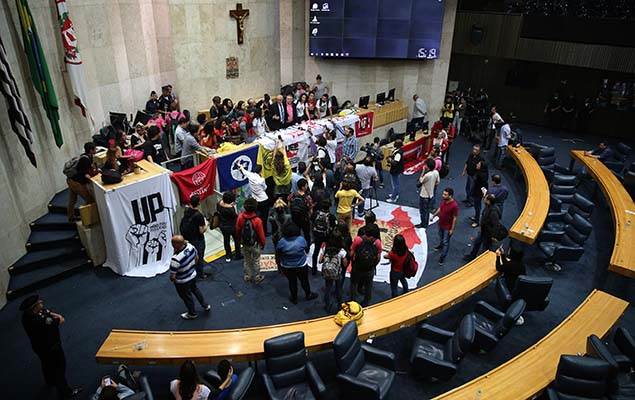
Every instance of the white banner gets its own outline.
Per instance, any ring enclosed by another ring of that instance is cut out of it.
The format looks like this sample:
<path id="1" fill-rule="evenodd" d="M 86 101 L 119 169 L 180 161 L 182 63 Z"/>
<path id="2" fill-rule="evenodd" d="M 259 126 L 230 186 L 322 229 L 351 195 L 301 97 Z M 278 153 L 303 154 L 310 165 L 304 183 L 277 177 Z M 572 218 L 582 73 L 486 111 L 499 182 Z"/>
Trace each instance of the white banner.
<path id="1" fill-rule="evenodd" d="M 113 190 L 105 191 L 99 187 L 95 188 L 95 196 L 99 211 L 107 252 L 107 259 L 104 265 L 121 275 L 136 277 L 152 277 L 168 270 L 173 251 L 171 244 L 171 238 L 174 230 L 172 224 L 176 201 L 168 174 L 166 173 Z"/>

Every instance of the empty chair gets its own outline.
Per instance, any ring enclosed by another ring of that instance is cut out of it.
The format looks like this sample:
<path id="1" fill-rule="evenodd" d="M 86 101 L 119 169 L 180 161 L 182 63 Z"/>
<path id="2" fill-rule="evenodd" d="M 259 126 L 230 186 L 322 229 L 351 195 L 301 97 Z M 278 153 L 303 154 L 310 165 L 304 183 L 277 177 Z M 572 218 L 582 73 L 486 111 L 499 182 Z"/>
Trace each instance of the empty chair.
<path id="1" fill-rule="evenodd" d="M 566 186 L 576 186 L 578 182 L 577 183 L 578 179 L 576 175 L 557 174 L 556 176 L 555 174 L 551 182 L 551 183 L 555 185 Z"/>
<path id="2" fill-rule="evenodd" d="M 326 389 L 312 362 L 308 360 L 304 342 L 304 332 L 293 332 L 269 339 L 264 342 L 264 347 L 266 370 L 262 375 L 266 389 L 270 398 L 275 399 L 297 398 L 302 399 L 321 399 Z"/>
<path id="3" fill-rule="evenodd" d="M 577 214 L 575 214 L 570 224 L 566 225 L 564 229 L 559 231 L 555 231 L 543 230 L 539 238 L 539 248 L 547 258 L 545 266 L 551 268 L 556 271 L 560 271 L 561 267 L 559 263 L 569 261 L 576 261 L 580 259 L 584 252 L 584 244 L 592 230 L 592 225 L 587 219 Z"/>
<path id="4" fill-rule="evenodd" d="M 635 340 L 627 329 L 620 327 L 616 329 L 614 337 L 614 342 L 618 349 L 621 354 L 619 358 L 624 357 L 630 360 L 631 364 L 635 365 Z"/>
<path id="5" fill-rule="evenodd" d="M 635 171 L 629 171 L 625 173 L 623 180 L 623 184 L 627 191 L 630 195 L 632 199 L 635 199 Z"/>
<path id="6" fill-rule="evenodd" d="M 631 365 L 630 360 L 620 364 L 615 356 L 611 352 L 606 344 L 596 335 L 592 335 L 587 338 L 587 354 L 598 359 L 605 361 L 609 364 L 608 393 L 610 398 L 615 399 L 635 399 L 635 385 L 630 376 Z"/>
<path id="7" fill-rule="evenodd" d="M 228 394 L 224 399 L 227 400 L 242 400 L 251 386 L 255 375 L 255 371 L 252 367 L 248 367 L 241 371 L 238 375 L 236 382 L 232 384 Z M 211 370 L 205 373 L 204 378 L 212 388 L 217 388 L 222 384 L 222 380 L 217 371 L 215 370 Z"/>
<path id="8" fill-rule="evenodd" d="M 549 231 L 556 231 L 563 230 L 565 226 L 571 223 L 575 214 L 581 215 L 583 217 L 589 219 L 593 211 L 595 204 L 579 193 L 575 193 L 571 202 L 566 211 L 554 212 L 549 212 L 546 221 L 545 228 Z"/>
<path id="9" fill-rule="evenodd" d="M 550 301 L 549 293 L 553 283 L 553 279 L 548 277 L 535 277 L 524 275 L 520 275 L 516 281 L 514 288 L 510 291 L 507 285 L 506 280 L 501 277 L 497 278 L 496 283 L 496 292 L 499 300 L 505 308 L 509 307 L 513 302 L 520 299 L 524 300 L 526 304 L 525 311 L 543 311 L 548 305 Z"/>
<path id="10" fill-rule="evenodd" d="M 615 147 L 614 155 L 613 155 L 616 160 L 623 162 L 625 162 L 631 154 L 632 152 L 632 148 L 624 143 L 620 142 Z"/>
<path id="11" fill-rule="evenodd" d="M 554 178 L 554 174 L 571 175 L 572 172 L 556 163 L 555 148 L 553 147 L 547 147 L 540 145 L 536 145 L 534 144 L 531 151 L 534 155 L 538 164 L 547 178 L 551 182 Z M 559 178 L 564 179 L 572 179 L 570 178 Z"/>
<path id="12" fill-rule="evenodd" d="M 470 314 L 463 317 L 457 329 L 453 332 L 444 330 L 425 323 L 420 326 L 411 351 L 410 360 L 414 372 L 417 376 L 436 379 L 447 380 L 451 378 L 456 372 L 460 361 L 473 345 L 475 338 L 475 329 L 474 316 Z"/>
<path id="13" fill-rule="evenodd" d="M 605 361 L 589 357 L 584 357 L 572 355 L 561 355 L 557 370 L 554 384 L 547 390 L 548 400 L 573 400 L 577 399 L 584 400 L 603 399 L 607 390 L 607 381 L 609 374 L 609 364 Z"/>
<path id="14" fill-rule="evenodd" d="M 563 202 L 568 204 L 573 202 L 573 198 L 577 190 L 575 186 L 567 186 L 551 184 L 550 189 L 550 193 L 555 197 Z"/>
<path id="15" fill-rule="evenodd" d="M 380 350 L 359 341 L 356 322 L 352 321 L 344 325 L 334 340 L 333 345 L 338 373 L 337 378 L 344 399 L 358 399 L 362 400 L 371 399 L 386 399 L 395 379 L 396 359 L 393 353 Z"/>
<path id="16" fill-rule="evenodd" d="M 518 299 L 511 304 L 504 313 L 486 302 L 482 301 L 478 302 L 472 315 L 474 315 L 475 335 L 474 345 L 480 350 L 489 351 L 494 348 L 501 338 L 503 338 L 511 329 L 515 325 L 517 320 L 521 317 L 526 305 L 524 300 Z"/>

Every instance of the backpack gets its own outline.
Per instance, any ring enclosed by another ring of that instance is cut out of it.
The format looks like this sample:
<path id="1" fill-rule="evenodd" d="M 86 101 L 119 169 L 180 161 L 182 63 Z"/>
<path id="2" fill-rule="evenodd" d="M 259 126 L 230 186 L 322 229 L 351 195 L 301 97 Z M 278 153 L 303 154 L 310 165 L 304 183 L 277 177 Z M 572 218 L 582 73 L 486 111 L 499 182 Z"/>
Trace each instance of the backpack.
<path id="1" fill-rule="evenodd" d="M 122 175 L 119 171 L 108 169 L 104 169 L 101 174 L 101 177 L 102 183 L 107 184 L 114 184 L 122 182 L 123 178 L 122 179 Z"/>
<path id="2" fill-rule="evenodd" d="M 376 239 L 363 237 L 362 242 L 355 252 L 354 259 L 354 268 L 361 272 L 369 272 L 373 270 L 376 266 L 378 261 L 378 252 L 377 248 L 374 243 Z"/>
<path id="3" fill-rule="evenodd" d="M 418 270 L 418 264 L 412 252 L 408 250 L 407 249 L 407 253 L 404 264 L 403 269 L 404 276 L 408 278 L 413 277 L 415 276 Z"/>
<path id="4" fill-rule="evenodd" d="M 491 235 L 492 233 L 492 237 L 498 241 L 501 241 L 508 237 L 509 233 L 507 228 L 501 223 L 499 222 L 492 230 Z"/>
<path id="5" fill-rule="evenodd" d="M 331 230 L 329 218 L 329 213 L 322 211 L 318 211 L 318 212 L 313 225 L 313 231 L 323 237 L 327 237 L 330 233 Z"/>
<path id="6" fill-rule="evenodd" d="M 253 223 L 253 217 L 245 220 L 241 234 L 241 241 L 242 245 L 247 246 L 254 246 L 257 242 L 257 237 L 255 229 Z"/>
<path id="7" fill-rule="evenodd" d="M 448 176 L 449 172 L 449 165 L 448 167 L 447 163 L 443 163 L 440 169 L 439 174 L 440 178 L 444 178 Z"/>
<path id="8" fill-rule="evenodd" d="M 325 254 L 321 272 L 324 279 L 335 280 L 339 279 L 340 269 L 340 259 L 338 255 L 329 255 Z"/>
<path id="9" fill-rule="evenodd" d="M 189 208 L 186 208 L 186 212 L 183 217 L 181 221 L 179 226 L 179 230 L 182 236 L 187 240 L 191 240 L 195 235 L 193 231 L 191 222 L 192 218 L 195 214 L 194 212 L 191 212 Z"/>
<path id="10" fill-rule="evenodd" d="M 292 217 L 301 218 L 307 218 L 309 212 L 308 208 L 306 204 L 305 195 L 294 194 L 290 203 L 290 209 Z"/>
<path id="11" fill-rule="evenodd" d="M 65 163 L 63 169 L 63 173 L 67 178 L 71 178 L 75 177 L 78 173 L 77 167 L 82 156 L 82 155 L 80 155 L 72 158 L 66 162 Z"/>

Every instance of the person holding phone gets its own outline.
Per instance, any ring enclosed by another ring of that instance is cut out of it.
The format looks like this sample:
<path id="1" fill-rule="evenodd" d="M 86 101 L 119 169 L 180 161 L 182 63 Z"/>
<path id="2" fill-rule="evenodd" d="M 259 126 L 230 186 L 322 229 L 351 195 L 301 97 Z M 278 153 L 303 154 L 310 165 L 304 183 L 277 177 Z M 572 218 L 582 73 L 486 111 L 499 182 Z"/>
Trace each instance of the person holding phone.
<path id="1" fill-rule="evenodd" d="M 133 390 L 127 386 L 121 383 L 117 383 L 114 378 L 112 378 L 109 376 L 104 376 L 101 381 L 100 386 L 95 393 L 91 398 L 91 400 L 120 400 L 135 394 Z"/>

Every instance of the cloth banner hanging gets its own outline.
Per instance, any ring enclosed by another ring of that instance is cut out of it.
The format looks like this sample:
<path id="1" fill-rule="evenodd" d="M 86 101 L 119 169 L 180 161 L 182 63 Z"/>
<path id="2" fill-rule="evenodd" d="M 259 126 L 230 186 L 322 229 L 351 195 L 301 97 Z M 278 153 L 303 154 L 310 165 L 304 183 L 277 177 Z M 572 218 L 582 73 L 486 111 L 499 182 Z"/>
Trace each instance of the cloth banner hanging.
<path id="1" fill-rule="evenodd" d="M 152 277 L 168 270 L 173 252 L 170 241 L 173 233 L 172 219 L 176 202 L 168 174 L 166 173 L 113 190 L 96 190 L 95 192 L 107 250 L 107 258 L 104 265 L 121 275 L 136 277 Z"/>
<path id="2" fill-rule="evenodd" d="M 180 200 L 181 204 L 189 204 L 191 196 L 195 194 L 199 195 L 201 201 L 214 193 L 214 189 L 216 170 L 216 162 L 214 158 L 211 158 L 198 165 L 182 171 L 173 173 L 170 177 L 173 183 L 178 187 Z"/>
<path id="3" fill-rule="evenodd" d="M 241 171 L 239 166 L 242 165 L 246 170 L 251 171 L 256 164 L 259 148 L 257 144 L 242 150 L 220 155 L 216 158 L 216 167 L 218 175 L 220 192 L 223 192 L 237 188 L 247 183 L 247 177 Z"/>
<path id="4" fill-rule="evenodd" d="M 356 122 L 355 127 L 355 133 L 356 137 L 362 137 L 371 134 L 373 130 L 374 112 L 371 111 L 366 113 L 359 115 L 359 121 Z"/>

